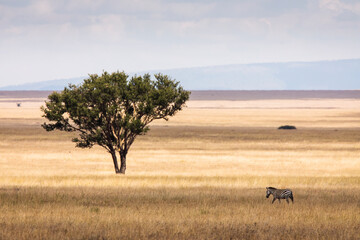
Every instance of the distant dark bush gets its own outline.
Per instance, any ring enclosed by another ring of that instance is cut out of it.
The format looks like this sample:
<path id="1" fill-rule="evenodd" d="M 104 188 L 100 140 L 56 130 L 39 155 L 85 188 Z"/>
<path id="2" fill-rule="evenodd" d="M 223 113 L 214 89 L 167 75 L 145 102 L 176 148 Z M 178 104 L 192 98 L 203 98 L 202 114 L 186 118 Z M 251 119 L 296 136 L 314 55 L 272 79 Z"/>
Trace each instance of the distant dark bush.
<path id="1" fill-rule="evenodd" d="M 277 128 L 279 129 L 281 129 L 292 130 L 297 128 L 294 126 L 288 125 L 284 125 L 279 127 Z"/>

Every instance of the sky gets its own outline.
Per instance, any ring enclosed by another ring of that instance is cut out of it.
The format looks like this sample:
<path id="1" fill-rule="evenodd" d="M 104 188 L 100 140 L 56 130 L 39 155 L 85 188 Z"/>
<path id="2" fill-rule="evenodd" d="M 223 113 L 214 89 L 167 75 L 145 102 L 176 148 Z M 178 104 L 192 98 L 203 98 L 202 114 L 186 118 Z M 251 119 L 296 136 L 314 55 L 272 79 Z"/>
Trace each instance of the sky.
<path id="1" fill-rule="evenodd" d="M 104 70 L 111 72 L 117 70 L 131 72 L 150 70 L 233 64 L 273 62 L 311 61 L 360 58 L 360 1 L 356 0 L 210 0 L 55 0 L 0 0 L 0 86 L 83 76 L 93 73 L 100 73 Z"/>

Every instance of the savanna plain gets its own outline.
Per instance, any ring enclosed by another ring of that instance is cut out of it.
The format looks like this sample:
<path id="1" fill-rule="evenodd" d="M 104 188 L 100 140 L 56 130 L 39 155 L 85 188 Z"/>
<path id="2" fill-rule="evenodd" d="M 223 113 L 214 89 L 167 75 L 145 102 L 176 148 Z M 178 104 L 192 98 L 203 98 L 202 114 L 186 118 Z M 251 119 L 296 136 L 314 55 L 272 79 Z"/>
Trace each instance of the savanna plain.
<path id="1" fill-rule="evenodd" d="M 115 175 L 110 154 L 100 147 L 89 149 L 77 149 L 71 141 L 73 133 L 47 132 L 40 127 L 44 121 L 41 117 L 40 107 L 46 99 L 33 96 L 25 98 L 0 97 L 0 239 L 329 239 L 360 239 L 360 99 L 274 99 L 230 101 L 224 100 L 189 100 L 186 108 L 168 121 L 154 121 L 148 134 L 137 138 L 129 152 L 126 175 Z M 272 197 L 265 199 L 266 186 L 293 189 L 294 203 L 287 204 L 285 200 L 271 204 Z M 295 125 L 298 130 L 278 130 L 279 125 Z M 21 108 L 15 105 L 21 101 Z"/>

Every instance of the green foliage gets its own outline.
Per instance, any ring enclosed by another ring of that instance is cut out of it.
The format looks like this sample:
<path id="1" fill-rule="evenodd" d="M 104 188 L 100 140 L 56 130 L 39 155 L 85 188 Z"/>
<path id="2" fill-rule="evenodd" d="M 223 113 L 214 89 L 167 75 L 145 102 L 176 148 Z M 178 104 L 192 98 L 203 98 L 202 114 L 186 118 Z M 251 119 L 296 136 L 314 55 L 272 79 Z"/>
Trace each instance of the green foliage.
<path id="1" fill-rule="evenodd" d="M 176 81 L 172 80 L 169 76 L 160 74 L 155 75 L 156 80 L 152 81 L 149 74 L 129 78 L 124 72 L 115 72 L 110 74 L 105 72 L 100 76 L 94 74 L 89 76 L 80 86 L 70 85 L 61 92 L 55 92 L 48 96 L 48 100 L 45 107 L 42 106 L 43 116 L 50 121 L 41 126 L 48 131 L 57 130 L 72 132 L 72 131 L 79 131 L 79 136 L 73 139 L 77 147 L 86 148 L 91 148 L 95 143 L 105 148 L 111 153 L 117 151 L 126 155 L 130 147 L 137 135 L 145 134 L 149 129 L 148 124 L 156 119 L 163 119 L 168 120 L 168 117 L 173 115 L 182 109 L 185 103 L 189 98 L 190 92 L 184 90 Z"/>

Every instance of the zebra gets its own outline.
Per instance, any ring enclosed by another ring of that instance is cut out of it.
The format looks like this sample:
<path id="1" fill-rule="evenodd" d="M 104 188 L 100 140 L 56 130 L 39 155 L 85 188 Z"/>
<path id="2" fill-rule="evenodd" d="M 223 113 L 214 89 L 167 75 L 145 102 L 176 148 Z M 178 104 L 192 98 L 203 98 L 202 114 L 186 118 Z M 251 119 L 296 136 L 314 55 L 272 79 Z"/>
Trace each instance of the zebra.
<path id="1" fill-rule="evenodd" d="M 277 189 L 273 187 L 266 187 L 267 191 L 266 192 L 266 198 L 270 198 L 269 197 L 271 193 L 273 196 L 272 204 L 277 199 L 278 199 L 280 204 L 280 199 L 286 199 L 286 200 L 289 205 L 289 201 L 288 198 L 290 198 L 293 204 L 293 201 L 294 203 L 292 190 L 288 189 Z"/>

